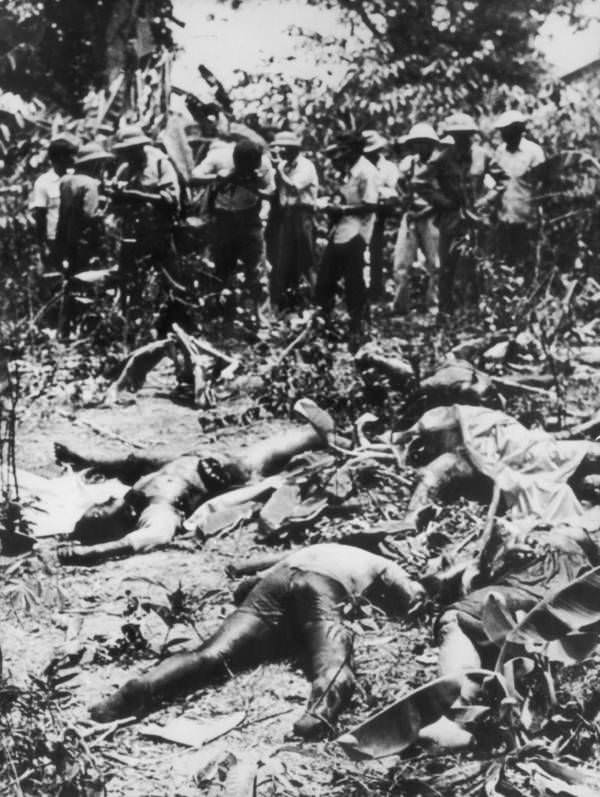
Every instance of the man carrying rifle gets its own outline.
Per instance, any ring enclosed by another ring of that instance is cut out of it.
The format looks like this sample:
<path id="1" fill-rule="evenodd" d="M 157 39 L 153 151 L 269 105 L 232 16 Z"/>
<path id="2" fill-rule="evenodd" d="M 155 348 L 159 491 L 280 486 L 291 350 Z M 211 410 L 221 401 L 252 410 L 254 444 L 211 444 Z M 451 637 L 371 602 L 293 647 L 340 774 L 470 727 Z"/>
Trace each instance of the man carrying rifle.
<path id="1" fill-rule="evenodd" d="M 367 292 L 363 273 L 365 266 L 365 249 L 370 244 L 377 208 L 379 183 L 377 169 L 363 154 L 364 140 L 360 134 L 348 133 L 340 137 L 339 141 L 327 150 L 335 167 L 341 176 L 341 184 L 337 194 L 327 208 L 332 224 L 328 244 L 321 260 L 316 289 L 316 299 L 325 314 L 329 315 L 333 308 L 337 284 L 343 275 L 345 285 L 346 303 L 350 319 L 350 348 L 357 348 L 360 342 L 361 329 L 368 313 Z"/>
<path id="2" fill-rule="evenodd" d="M 173 228 L 180 201 L 180 189 L 177 174 L 174 167 L 165 153 L 152 145 L 151 141 L 139 125 L 129 125 L 122 128 L 112 150 L 121 161 L 116 173 L 115 186 L 112 191 L 113 201 L 119 208 L 123 223 L 123 241 L 120 264 L 124 305 L 128 303 L 131 297 L 143 283 L 142 275 L 148 266 L 171 272 L 174 266 Z"/>

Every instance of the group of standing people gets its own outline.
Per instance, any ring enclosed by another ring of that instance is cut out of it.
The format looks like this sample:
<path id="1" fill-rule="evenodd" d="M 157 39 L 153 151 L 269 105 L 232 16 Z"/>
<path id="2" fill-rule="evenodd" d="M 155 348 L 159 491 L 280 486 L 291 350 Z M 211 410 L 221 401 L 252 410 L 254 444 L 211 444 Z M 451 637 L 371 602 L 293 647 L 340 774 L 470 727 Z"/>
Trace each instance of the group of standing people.
<path id="1" fill-rule="evenodd" d="M 30 201 L 30 209 L 34 217 L 45 273 L 58 273 L 63 277 L 62 306 L 58 321 L 62 332 L 68 334 L 76 315 L 72 292 L 69 287 L 72 277 L 90 267 L 95 258 L 100 259 L 104 235 L 103 212 L 109 196 L 121 222 L 118 280 L 122 305 L 126 306 L 138 292 L 151 267 L 170 270 L 175 262 L 173 239 L 173 222 L 178 213 L 181 199 L 181 185 L 176 169 L 164 151 L 157 147 L 138 125 L 126 125 L 118 133 L 110 151 L 98 142 L 81 143 L 69 133 L 58 134 L 51 140 L 48 151 L 49 168 L 35 181 Z"/>
<path id="2" fill-rule="evenodd" d="M 495 235 L 489 245 L 511 265 L 522 266 L 525 277 L 532 267 L 536 228 L 535 190 L 544 156 L 541 147 L 525 136 L 527 119 L 518 111 L 507 111 L 495 122 L 502 141 L 494 151 L 482 145 L 480 131 L 473 117 L 457 111 L 442 123 L 443 138 L 427 123 L 416 123 L 400 143 L 405 153 L 398 164 L 387 156 L 388 142 L 378 131 L 347 132 L 323 152 L 331 163 L 327 196 L 319 196 L 319 176 L 314 162 L 302 148 L 301 138 L 289 130 L 277 133 L 267 151 L 254 142 L 216 142 L 194 172 L 194 180 L 212 184 L 214 222 L 213 250 L 218 276 L 227 281 L 240 259 L 252 284 L 265 253 L 270 266 L 270 296 L 272 306 L 283 310 L 296 302 L 302 277 L 325 316 L 331 314 L 338 284 L 343 281 L 351 334 L 358 334 L 368 318 L 370 302 L 384 298 L 386 277 L 393 276 L 395 284 L 393 311 L 405 315 L 411 308 L 411 269 L 421 257 L 427 275 L 426 302 L 428 309 L 451 314 L 455 308 L 462 239 L 480 223 L 480 214 L 493 211 L 496 215 Z M 327 243 L 319 258 L 315 238 L 315 217 L 318 211 L 326 211 L 329 221 Z M 391 268 L 385 263 L 384 230 L 398 224 Z M 218 152 L 227 152 L 227 162 L 218 159 Z"/>
<path id="3" fill-rule="evenodd" d="M 482 213 L 494 209 L 497 222 L 493 244 L 496 254 L 525 271 L 531 266 L 536 227 L 535 191 L 538 167 L 545 161 L 542 149 L 525 136 L 526 118 L 517 111 L 507 111 L 495 123 L 503 142 L 493 151 L 483 145 L 476 121 L 465 113 L 455 112 L 444 121 L 439 135 L 429 123 L 416 123 L 400 141 L 404 157 L 397 163 L 388 157 L 389 142 L 376 130 L 346 132 L 322 153 L 329 161 L 326 195 L 320 195 L 319 173 L 297 134 L 287 130 L 277 133 L 268 148 L 253 140 L 214 140 L 192 175 L 191 186 L 205 189 L 205 207 L 210 219 L 210 248 L 219 285 L 229 287 L 240 272 L 257 313 L 264 298 L 261 280 L 266 262 L 270 263 L 269 286 L 271 306 L 284 311 L 298 303 L 301 282 L 325 316 L 331 315 L 339 282 L 343 282 L 351 335 L 359 338 L 369 317 L 369 303 L 383 299 L 388 276 L 396 283 L 392 310 L 403 315 L 411 309 L 411 272 L 421 258 L 427 279 L 425 298 L 428 309 L 447 314 L 454 312 L 458 282 L 465 298 L 469 274 L 460 277 L 461 243 L 478 225 Z M 65 265 L 70 275 L 88 266 L 97 238 L 97 221 L 104 192 L 122 217 L 122 242 L 119 268 L 124 298 L 137 291 L 148 272 L 141 262 L 174 274 L 173 227 L 186 186 L 165 151 L 156 146 L 138 125 L 122 127 L 110 151 L 94 142 L 79 146 L 67 133 L 54 139 L 49 147 L 50 169 L 36 181 L 31 203 L 46 264 Z M 323 211 L 329 220 L 326 245 L 318 256 L 315 217 Z M 385 263 L 385 228 L 395 235 L 392 263 Z M 113 178 L 103 185 L 100 178 L 108 172 Z"/>

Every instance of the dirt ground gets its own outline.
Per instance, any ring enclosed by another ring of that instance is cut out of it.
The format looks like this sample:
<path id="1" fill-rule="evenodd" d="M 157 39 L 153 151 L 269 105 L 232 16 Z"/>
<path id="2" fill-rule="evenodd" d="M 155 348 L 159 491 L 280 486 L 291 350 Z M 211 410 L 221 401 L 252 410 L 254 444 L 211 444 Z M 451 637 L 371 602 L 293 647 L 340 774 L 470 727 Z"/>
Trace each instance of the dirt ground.
<path id="1" fill-rule="evenodd" d="M 382 774 L 390 765 L 387 761 L 368 766 L 352 764 L 332 742 L 306 744 L 290 737 L 293 723 L 301 714 L 309 688 L 300 671 L 288 662 L 269 665 L 238 676 L 215 688 L 205 689 L 164 708 L 147 719 L 105 734 L 106 727 L 96 726 L 87 717 L 88 706 L 136 673 L 152 666 L 156 658 L 152 653 L 94 656 L 94 651 L 105 650 L 109 640 L 121 637 L 130 596 L 164 601 L 166 593 L 155 581 L 174 592 L 180 585 L 195 627 L 186 626 L 188 647 L 212 632 L 231 609 L 231 583 L 225 574 L 226 563 L 265 549 L 245 530 L 199 545 L 193 537 L 181 538 L 168 549 L 92 567 L 60 567 L 55 556 L 56 540 L 44 540 L 37 555 L 25 561 L 19 573 L 26 579 L 40 578 L 40 557 L 44 563 L 42 601 L 29 611 L 3 606 L 2 643 L 5 671 L 18 683 L 25 683 L 29 675 L 40 676 L 75 624 L 78 642 L 90 647 L 66 684 L 60 710 L 70 725 L 85 736 L 88 748 L 105 777 L 107 794 L 145 797 L 204 793 L 193 777 L 215 752 L 256 753 L 262 763 L 259 794 L 329 795 L 354 793 L 355 776 Z M 18 432 L 18 466 L 49 477 L 61 473 L 54 461 L 53 442 L 57 439 L 74 447 L 116 452 L 124 448 L 116 437 L 157 453 L 196 450 L 206 447 L 222 450 L 274 434 L 289 424 L 280 421 L 258 422 L 246 429 L 223 429 L 217 434 L 202 434 L 197 411 L 173 403 L 163 393 L 155 375 L 130 406 L 111 409 L 66 410 L 63 404 L 36 403 L 27 409 Z M 434 671 L 429 625 L 406 627 L 379 619 L 357 637 L 356 662 L 362 689 L 338 723 L 341 732 L 385 702 L 432 677 Z M 143 726 L 183 716 L 203 723 L 228 716 L 243 711 L 242 725 L 198 751 L 144 737 Z"/>

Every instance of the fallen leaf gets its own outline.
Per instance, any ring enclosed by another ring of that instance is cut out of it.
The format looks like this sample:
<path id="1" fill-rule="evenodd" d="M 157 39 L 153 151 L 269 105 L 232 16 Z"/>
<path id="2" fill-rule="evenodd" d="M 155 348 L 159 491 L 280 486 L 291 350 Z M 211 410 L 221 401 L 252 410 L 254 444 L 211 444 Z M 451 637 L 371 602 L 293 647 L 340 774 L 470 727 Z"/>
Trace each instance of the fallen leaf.
<path id="1" fill-rule="evenodd" d="M 211 741 L 228 733 L 240 725 L 245 720 L 246 712 L 235 712 L 227 716 L 203 722 L 183 717 L 176 718 L 163 727 L 157 724 L 150 724 L 142 727 L 138 730 L 141 735 L 173 742 L 181 745 L 199 748 Z"/>

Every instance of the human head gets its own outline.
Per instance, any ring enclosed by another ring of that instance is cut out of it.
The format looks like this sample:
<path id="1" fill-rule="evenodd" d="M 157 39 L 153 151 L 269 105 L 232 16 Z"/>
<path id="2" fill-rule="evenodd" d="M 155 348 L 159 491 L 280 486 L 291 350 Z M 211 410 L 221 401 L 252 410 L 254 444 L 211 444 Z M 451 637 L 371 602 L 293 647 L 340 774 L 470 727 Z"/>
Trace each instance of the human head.
<path id="1" fill-rule="evenodd" d="M 355 132 L 348 132 L 339 135 L 336 143 L 326 149 L 326 152 L 330 157 L 333 164 L 337 169 L 341 170 L 353 165 L 362 155 L 364 146 L 364 140 L 362 136 Z"/>
<path id="2" fill-rule="evenodd" d="M 291 162 L 295 160 L 299 153 L 301 148 L 301 139 L 293 133 L 288 131 L 281 131 L 276 134 L 271 146 L 274 151 L 280 153 L 284 160 Z"/>
<path id="3" fill-rule="evenodd" d="M 118 133 L 116 142 L 113 145 L 113 150 L 118 158 L 134 166 L 138 166 L 144 163 L 145 159 L 145 147 L 152 143 L 150 138 L 145 134 L 141 126 L 136 124 L 125 125 Z"/>
<path id="4" fill-rule="evenodd" d="M 261 166 L 262 151 L 261 147 L 256 143 L 247 139 L 236 142 L 233 153 L 234 170 L 240 175 L 246 177 L 250 176 Z"/>
<path id="5" fill-rule="evenodd" d="M 76 523 L 71 536 L 84 545 L 108 542 L 120 538 L 130 530 L 147 502 L 144 496 L 131 489 L 125 496 L 119 498 L 112 496 L 105 500 L 95 503 L 88 507 Z"/>
<path id="6" fill-rule="evenodd" d="M 522 137 L 526 124 L 526 117 L 518 111 L 514 110 L 510 110 L 502 114 L 498 119 L 495 126 L 500 133 L 504 142 L 509 150 L 516 150 Z"/>
<path id="7" fill-rule="evenodd" d="M 456 148 L 460 150 L 467 149 L 471 144 L 473 136 L 479 129 L 475 121 L 470 115 L 461 112 L 457 112 L 450 115 L 443 124 L 444 131 L 453 138 Z"/>
<path id="8" fill-rule="evenodd" d="M 366 158 L 373 163 L 377 162 L 383 150 L 387 145 L 387 140 L 375 130 L 365 130 L 362 134 L 364 144 L 363 145 L 363 152 Z"/>
<path id="9" fill-rule="evenodd" d="M 90 142 L 81 146 L 76 155 L 74 164 L 76 172 L 94 177 L 100 177 L 108 162 L 115 157 L 103 149 L 102 145 L 97 142 Z"/>
<path id="10" fill-rule="evenodd" d="M 411 127 L 410 131 L 404 138 L 403 142 L 411 152 L 417 154 L 423 161 L 427 161 L 431 156 L 435 147 L 439 144 L 439 139 L 433 127 L 427 123 L 417 123 Z"/>
<path id="11" fill-rule="evenodd" d="M 48 150 L 48 157 L 53 168 L 59 176 L 63 176 L 72 165 L 75 152 L 77 151 L 78 143 L 76 138 L 68 133 L 64 133 L 56 136 L 51 141 Z"/>

